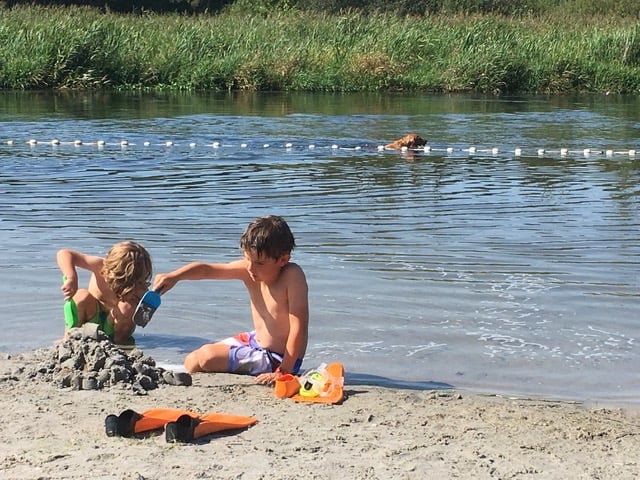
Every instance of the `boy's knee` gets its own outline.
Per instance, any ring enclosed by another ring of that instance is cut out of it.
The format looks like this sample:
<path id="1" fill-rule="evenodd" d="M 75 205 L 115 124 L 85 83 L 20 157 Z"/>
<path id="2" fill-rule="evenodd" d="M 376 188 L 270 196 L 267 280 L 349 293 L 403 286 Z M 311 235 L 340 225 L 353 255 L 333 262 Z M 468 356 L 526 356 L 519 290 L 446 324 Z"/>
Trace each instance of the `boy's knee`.
<path id="1" fill-rule="evenodd" d="M 86 321 L 94 316 L 96 312 L 96 301 L 87 289 L 79 289 L 73 297 L 73 300 L 75 312 L 74 326 L 78 327 L 86 323 Z"/>
<path id="2" fill-rule="evenodd" d="M 193 351 L 186 356 L 184 362 L 184 367 L 188 373 L 194 373 L 200 371 L 201 369 L 198 359 L 197 351 Z"/>
<path id="3" fill-rule="evenodd" d="M 207 344 L 190 353 L 185 357 L 184 364 L 185 369 L 190 373 L 201 372 L 228 372 L 228 356 L 229 346 L 219 343 L 216 344 Z"/>
<path id="4" fill-rule="evenodd" d="M 78 289 L 73 297 L 74 301 L 78 304 L 85 303 L 83 302 L 91 301 L 95 302 L 95 299 L 87 289 Z"/>
<path id="5" fill-rule="evenodd" d="M 87 289 L 79 289 L 73 297 L 73 299 L 77 306 L 79 311 L 86 314 L 81 316 L 82 321 L 85 321 L 87 316 L 91 316 L 95 314 L 96 308 L 96 300 Z"/>

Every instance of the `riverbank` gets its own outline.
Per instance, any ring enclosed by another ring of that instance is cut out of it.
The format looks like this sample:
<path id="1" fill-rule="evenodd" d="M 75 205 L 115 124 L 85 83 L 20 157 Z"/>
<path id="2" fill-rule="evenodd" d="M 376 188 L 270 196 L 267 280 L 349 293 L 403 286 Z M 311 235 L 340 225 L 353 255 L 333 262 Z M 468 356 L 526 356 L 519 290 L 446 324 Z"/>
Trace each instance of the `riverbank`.
<path id="1" fill-rule="evenodd" d="M 131 390 L 115 387 L 95 391 L 60 389 L 50 382 L 25 379 L 15 373 L 35 364 L 33 354 L 14 355 L 0 355 L 0 401 L 5 408 L 0 424 L 3 448 L 0 453 L 0 474 L 5 479 L 57 478 L 82 479 L 90 472 L 92 478 L 150 479 L 235 478 L 255 479 L 268 477 L 285 479 L 304 478 L 385 478 L 422 479 L 427 471 L 432 478 L 634 478 L 640 465 L 632 452 L 640 450 L 640 415 L 639 411 L 589 407 L 581 404 L 475 395 L 452 391 L 416 391 L 345 385 L 346 399 L 339 405 L 304 404 L 276 398 L 271 388 L 257 385 L 248 376 L 194 374 L 192 386 L 163 385 L 143 395 L 134 395 Z M 214 412 L 256 417 L 259 423 L 244 430 L 209 435 L 187 444 L 167 443 L 162 432 L 139 438 L 107 437 L 104 430 L 104 417 L 130 408 L 140 412 L 154 408 L 179 408 L 204 413 Z"/>
<path id="2" fill-rule="evenodd" d="M 0 72 L 0 89 L 23 89 L 210 90 L 315 91 L 398 91 L 508 93 L 640 93 L 640 38 L 634 18 L 604 17 L 567 18 L 559 14 L 519 17 L 503 17 L 498 15 L 401 17 L 390 13 L 369 16 L 353 12 L 347 16 L 295 11 L 256 15 L 232 9 L 217 15 L 182 16 L 176 15 L 121 15 L 83 8 L 16 7 L 0 10 L 0 56 L 4 59 Z"/>

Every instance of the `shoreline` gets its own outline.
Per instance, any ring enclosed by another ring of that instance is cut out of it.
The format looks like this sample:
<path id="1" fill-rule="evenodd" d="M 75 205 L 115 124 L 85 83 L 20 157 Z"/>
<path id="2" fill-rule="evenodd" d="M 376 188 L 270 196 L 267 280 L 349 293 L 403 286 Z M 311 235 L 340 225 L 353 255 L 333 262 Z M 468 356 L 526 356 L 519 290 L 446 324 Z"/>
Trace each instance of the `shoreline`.
<path id="1" fill-rule="evenodd" d="M 191 386 L 162 385 L 139 396 L 118 385 L 96 391 L 59 389 L 52 382 L 21 378 L 15 373 L 35 360 L 31 353 L 15 355 L 0 354 L 0 400 L 5 409 L 0 425 L 3 446 L 0 456 L 0 476 L 9 479 L 55 478 L 84 479 L 90 471 L 92 478 L 154 479 L 231 478 L 339 478 L 387 478 L 422 479 L 428 470 L 430 478 L 634 478 L 640 465 L 632 452 L 640 450 L 640 411 L 635 408 L 594 407 L 578 402 L 516 398 L 451 390 L 414 390 L 345 384 L 345 401 L 336 405 L 309 404 L 276 398 L 272 388 L 255 384 L 253 378 L 228 374 L 195 374 Z M 214 412 L 256 417 L 259 423 L 245 429 L 212 434 L 187 444 L 166 443 L 163 432 L 131 438 L 105 436 L 104 417 L 130 408 L 140 412 L 155 408 L 175 408 L 203 413 Z"/>

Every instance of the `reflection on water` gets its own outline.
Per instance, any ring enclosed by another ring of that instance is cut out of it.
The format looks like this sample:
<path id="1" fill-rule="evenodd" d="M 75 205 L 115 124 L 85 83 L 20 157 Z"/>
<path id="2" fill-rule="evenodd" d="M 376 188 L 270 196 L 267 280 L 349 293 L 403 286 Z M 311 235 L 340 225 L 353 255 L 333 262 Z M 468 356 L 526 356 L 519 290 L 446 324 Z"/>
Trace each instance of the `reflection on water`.
<path id="1" fill-rule="evenodd" d="M 326 94 L 245 92 L 210 92 L 190 93 L 170 92 L 148 93 L 134 92 L 128 93 L 80 91 L 38 92 L 4 92 L 0 96 L 0 111 L 2 115 L 20 119 L 47 121 L 57 118 L 88 120 L 105 119 L 110 120 L 153 119 L 206 114 L 241 116 L 280 117 L 293 114 L 305 114 L 329 116 L 352 115 L 376 116 L 383 115 L 404 116 L 466 114 L 482 115 L 494 114 L 500 117 L 521 114 L 535 114 L 534 117 L 522 117 L 522 125 L 535 126 L 535 116 L 544 113 L 549 122 L 564 121 L 563 113 L 567 110 L 579 115 L 593 116 L 606 115 L 614 119 L 636 120 L 640 101 L 637 96 L 614 95 L 610 96 L 594 95 L 532 96 L 492 97 L 449 94 L 435 96 L 380 93 L 330 93 Z M 559 131 L 581 130 L 577 124 L 563 124 Z"/>
<path id="2" fill-rule="evenodd" d="M 167 271 L 191 260 L 226 261 L 239 255 L 238 240 L 247 223 L 258 215 L 275 212 L 288 218 L 299 246 L 293 255 L 309 278 L 312 315 L 307 365 L 335 359 L 343 361 L 352 381 L 429 388 L 460 387 L 486 391 L 635 403 L 640 392 L 635 377 L 640 358 L 637 344 L 640 160 L 632 155 L 512 155 L 513 148 L 636 149 L 638 100 L 615 97 L 573 97 L 492 99 L 454 96 L 225 94 L 188 95 L 38 94 L 0 94 L 0 212 L 0 265 L 7 281 L 0 285 L 2 302 L 0 351 L 14 351 L 46 345 L 61 334 L 59 279 L 53 255 L 62 245 L 101 255 L 115 242 L 128 237 L 144 242 L 153 255 L 156 271 Z M 148 328 L 137 331 L 138 343 L 163 363 L 180 364 L 185 352 L 248 327 L 249 308 L 242 285 L 224 282 L 186 282 L 168 294 Z M 375 147 L 413 130 L 429 138 L 431 146 L 455 146 L 455 152 L 383 152 Z M 464 152 L 471 145 L 499 148 L 499 154 Z M 83 145 L 48 143 L 54 137 L 68 143 L 81 138 Z M 24 143 L 32 137 L 47 143 L 30 146 Z"/>

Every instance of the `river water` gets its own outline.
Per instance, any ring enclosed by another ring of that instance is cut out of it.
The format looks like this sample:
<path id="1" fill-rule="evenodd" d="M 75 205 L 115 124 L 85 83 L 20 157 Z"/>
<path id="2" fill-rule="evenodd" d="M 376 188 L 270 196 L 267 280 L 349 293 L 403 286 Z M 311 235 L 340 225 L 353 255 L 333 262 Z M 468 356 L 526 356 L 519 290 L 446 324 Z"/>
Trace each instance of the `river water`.
<path id="1" fill-rule="evenodd" d="M 292 258 L 305 269 L 310 287 L 311 324 L 306 368 L 337 359 L 345 365 L 348 382 L 424 388 L 458 388 L 480 392 L 588 401 L 605 404 L 640 404 L 640 156 L 628 151 L 639 147 L 640 99 L 620 96 L 483 98 L 466 96 L 271 94 L 66 94 L 5 92 L 0 94 L 0 289 L 0 352 L 18 352 L 51 344 L 63 334 L 62 301 L 55 252 L 63 246 L 102 256 L 114 242 L 126 239 L 141 241 L 151 251 L 156 272 L 168 271 L 193 260 L 220 262 L 239 257 L 239 238 L 247 224 L 258 215 L 281 214 L 289 221 L 298 245 Z M 151 324 L 135 333 L 138 345 L 164 364 L 180 364 L 185 354 L 205 342 L 229 336 L 250 326 L 247 296 L 238 282 L 183 282 L 165 297 Z M 429 140 L 430 151 L 406 152 L 379 151 L 378 146 L 415 131 Z"/>

